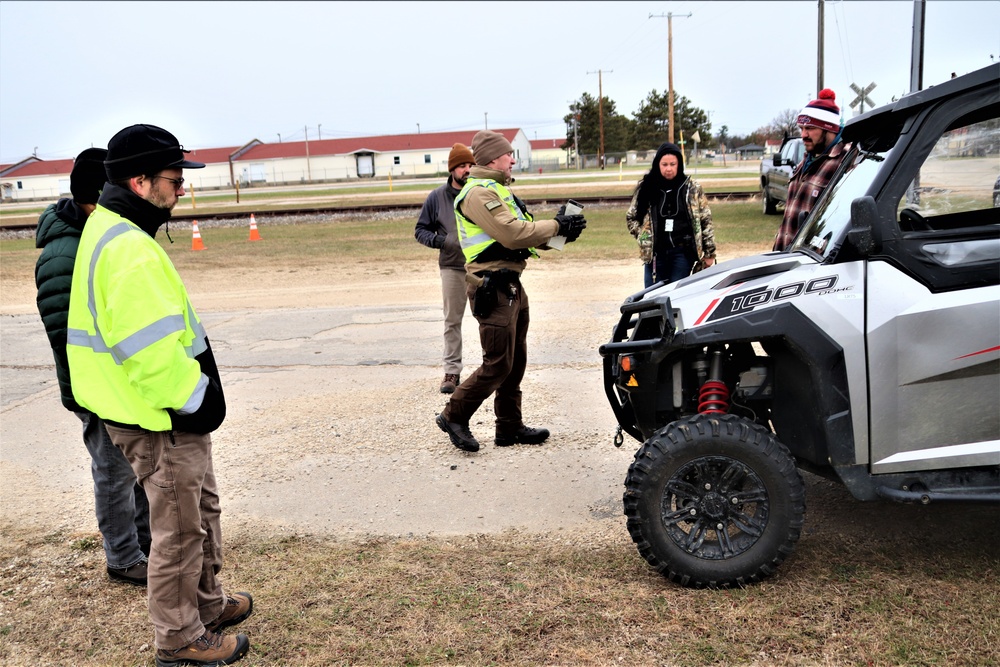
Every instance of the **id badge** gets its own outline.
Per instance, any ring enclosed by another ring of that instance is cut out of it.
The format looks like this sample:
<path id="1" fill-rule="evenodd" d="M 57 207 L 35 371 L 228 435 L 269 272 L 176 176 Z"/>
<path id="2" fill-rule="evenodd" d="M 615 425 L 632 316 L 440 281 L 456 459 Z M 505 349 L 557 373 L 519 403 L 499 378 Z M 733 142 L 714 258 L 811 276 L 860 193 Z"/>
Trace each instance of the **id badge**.
<path id="1" fill-rule="evenodd" d="M 665 219 L 664 224 L 664 232 L 672 232 L 674 228 L 674 219 Z"/>

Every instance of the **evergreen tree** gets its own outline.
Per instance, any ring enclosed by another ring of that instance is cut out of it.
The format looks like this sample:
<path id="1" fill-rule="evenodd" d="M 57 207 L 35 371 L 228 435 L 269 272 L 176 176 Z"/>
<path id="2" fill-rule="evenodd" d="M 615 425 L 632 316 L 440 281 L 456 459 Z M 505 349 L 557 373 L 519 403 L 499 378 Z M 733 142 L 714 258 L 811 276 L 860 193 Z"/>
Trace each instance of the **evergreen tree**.
<path id="1" fill-rule="evenodd" d="M 632 148 L 638 150 L 654 150 L 669 138 L 669 92 L 658 93 L 654 88 L 640 105 L 639 109 L 633 113 L 633 133 L 630 143 Z M 674 142 L 680 142 L 682 133 L 686 142 L 690 142 L 690 138 L 697 130 L 701 136 L 703 145 L 707 145 L 710 136 L 711 124 L 705 111 L 693 105 L 691 101 L 674 90 L 674 119 L 675 125 Z"/>
<path id="2" fill-rule="evenodd" d="M 615 102 L 607 97 L 603 97 L 603 111 L 600 107 L 598 99 L 585 92 L 570 105 L 570 112 L 563 119 L 567 127 L 567 138 L 563 148 L 572 147 L 574 142 L 573 122 L 576 117 L 578 124 L 579 150 L 581 155 L 595 155 L 599 152 L 601 116 L 603 112 L 604 137 L 604 153 L 619 153 L 628 150 L 632 127 L 630 120 L 617 112 Z"/>

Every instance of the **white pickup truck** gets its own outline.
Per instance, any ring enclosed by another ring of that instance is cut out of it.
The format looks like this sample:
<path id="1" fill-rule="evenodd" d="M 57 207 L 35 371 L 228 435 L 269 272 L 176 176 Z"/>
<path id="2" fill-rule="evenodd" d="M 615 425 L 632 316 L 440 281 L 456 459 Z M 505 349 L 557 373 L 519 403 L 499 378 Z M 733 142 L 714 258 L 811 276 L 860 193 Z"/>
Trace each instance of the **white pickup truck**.
<path id="1" fill-rule="evenodd" d="M 768 215 L 777 214 L 777 206 L 785 203 L 787 199 L 788 185 L 793 169 L 802 159 L 804 155 L 803 143 L 801 137 L 786 137 L 783 142 L 779 151 L 772 156 L 763 158 L 761 162 L 760 172 L 760 183 L 763 212 Z"/>

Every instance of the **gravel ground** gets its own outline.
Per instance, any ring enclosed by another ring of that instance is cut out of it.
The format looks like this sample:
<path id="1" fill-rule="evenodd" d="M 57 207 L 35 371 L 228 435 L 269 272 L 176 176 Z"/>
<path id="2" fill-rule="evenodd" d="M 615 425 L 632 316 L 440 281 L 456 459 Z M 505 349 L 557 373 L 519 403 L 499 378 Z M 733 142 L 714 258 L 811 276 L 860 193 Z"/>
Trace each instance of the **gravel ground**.
<path id="1" fill-rule="evenodd" d="M 222 370 L 229 406 L 228 420 L 213 437 L 225 519 L 232 528 L 300 533 L 407 536 L 496 533 L 565 534 L 567 539 L 622 539 L 621 491 L 635 443 L 617 449 L 612 445 L 615 423 L 601 386 L 598 346 L 606 341 L 622 296 L 638 287 L 639 267 L 630 263 L 534 265 L 524 275 L 532 313 L 528 372 L 523 385 L 526 422 L 549 427 L 554 434 L 543 447 L 494 448 L 492 402 L 485 403 L 471 426 L 484 448 L 475 455 L 456 450 L 432 421 L 448 398 L 439 393 L 441 334 L 440 291 L 435 263 L 400 272 L 380 265 L 330 266 L 295 272 L 254 267 L 244 276 L 223 276 L 210 271 L 184 276 L 192 299 L 204 319 Z M 5 514 L 29 530 L 84 532 L 96 530 L 87 454 L 80 441 L 78 420 L 61 407 L 43 329 L 34 310 L 31 278 L 22 284 L 4 283 L 1 314 L 2 388 L 0 487 Z M 482 361 L 475 319 L 465 317 L 465 377 Z M 385 301 L 372 306 L 373 282 Z"/>

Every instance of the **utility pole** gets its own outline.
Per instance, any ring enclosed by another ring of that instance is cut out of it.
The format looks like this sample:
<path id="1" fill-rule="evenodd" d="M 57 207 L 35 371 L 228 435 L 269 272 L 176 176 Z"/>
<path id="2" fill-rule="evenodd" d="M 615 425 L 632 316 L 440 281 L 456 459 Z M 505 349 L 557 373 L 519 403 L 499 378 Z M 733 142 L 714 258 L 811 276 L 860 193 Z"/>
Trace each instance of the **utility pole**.
<path id="1" fill-rule="evenodd" d="M 603 170 L 605 166 L 604 153 L 604 137 L 603 114 L 602 70 L 599 69 L 597 72 L 599 76 L 599 148 L 598 159 L 599 167 Z M 587 73 L 589 74 L 596 73 L 592 71 Z M 613 70 L 609 70 L 609 73 L 613 73 Z"/>
<path id="2" fill-rule="evenodd" d="M 568 101 L 572 114 L 573 142 L 573 151 L 574 155 L 575 169 L 580 170 L 581 168 L 579 154 L 579 149 L 578 130 L 580 115 L 580 109 L 578 101 Z"/>
<path id="3" fill-rule="evenodd" d="M 911 53 L 910 84 L 910 92 L 915 92 L 922 89 L 922 80 L 924 53 L 924 34 L 925 0 L 914 0 L 913 31 Z"/>
<path id="4" fill-rule="evenodd" d="M 657 17 L 661 18 L 665 16 L 668 20 L 668 83 L 669 87 L 668 98 L 668 141 L 674 143 L 674 96 L 672 66 L 672 21 L 673 13 L 669 12 L 665 15 L 661 14 L 659 15 L 649 14 L 649 18 Z M 693 15 L 689 13 L 685 15 L 677 15 L 681 18 L 685 18 Z"/>
<path id="5" fill-rule="evenodd" d="M 307 169 L 307 182 L 311 182 L 311 172 L 309 151 L 308 136 L 308 128 L 309 127 L 305 126 L 305 146 Z"/>
<path id="6" fill-rule="evenodd" d="M 824 88 L 824 0 L 818 0 L 818 35 L 817 42 L 818 46 L 817 65 L 817 93 Z"/>
<path id="7" fill-rule="evenodd" d="M 416 123 L 417 129 L 417 133 L 420 134 L 420 123 Z"/>
<path id="8" fill-rule="evenodd" d="M 321 132 L 321 124 L 318 124 L 318 139 L 320 140 L 322 139 Z"/>
<path id="9" fill-rule="evenodd" d="M 579 116 L 579 109 L 574 114 L 574 118 L 573 122 L 574 126 L 574 148 L 576 168 L 579 171 L 582 167 L 580 161 L 578 136 Z"/>
<path id="10" fill-rule="evenodd" d="M 488 112 L 484 112 L 484 129 L 488 129 Z"/>

